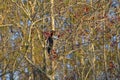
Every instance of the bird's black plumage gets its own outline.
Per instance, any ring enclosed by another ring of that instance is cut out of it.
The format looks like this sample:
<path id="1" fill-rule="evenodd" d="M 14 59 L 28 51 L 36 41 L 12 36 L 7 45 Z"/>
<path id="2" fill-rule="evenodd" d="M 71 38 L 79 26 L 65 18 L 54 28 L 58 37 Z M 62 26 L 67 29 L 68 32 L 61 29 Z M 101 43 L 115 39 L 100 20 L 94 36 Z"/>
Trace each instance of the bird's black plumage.
<path id="1" fill-rule="evenodd" d="M 47 52 L 50 54 L 51 51 L 53 46 L 53 37 L 52 39 L 53 34 L 52 31 L 51 33 L 47 40 Z"/>

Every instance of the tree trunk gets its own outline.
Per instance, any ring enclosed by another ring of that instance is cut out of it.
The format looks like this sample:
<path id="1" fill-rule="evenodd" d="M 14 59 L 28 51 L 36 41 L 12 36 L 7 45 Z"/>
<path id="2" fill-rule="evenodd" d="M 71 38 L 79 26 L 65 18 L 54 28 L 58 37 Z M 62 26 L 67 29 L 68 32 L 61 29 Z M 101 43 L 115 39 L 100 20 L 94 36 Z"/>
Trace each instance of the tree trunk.
<path id="1" fill-rule="evenodd" d="M 51 13 L 52 25 L 52 30 L 54 31 L 55 30 L 54 19 L 54 0 L 51 0 Z"/>

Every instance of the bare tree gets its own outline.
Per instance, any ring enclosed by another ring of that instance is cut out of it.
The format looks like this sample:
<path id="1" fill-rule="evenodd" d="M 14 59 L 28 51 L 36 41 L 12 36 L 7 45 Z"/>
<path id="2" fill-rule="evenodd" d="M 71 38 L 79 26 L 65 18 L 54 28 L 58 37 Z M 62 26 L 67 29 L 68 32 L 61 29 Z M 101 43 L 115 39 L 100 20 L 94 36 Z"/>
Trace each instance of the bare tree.
<path id="1" fill-rule="evenodd" d="M 120 58 L 119 60 L 120 52 L 120 23 L 119 25 L 120 18 L 120 14 L 119 5 L 120 1 L 118 0 L 60 0 L 5 0 L 1 0 L 0 3 L 0 77 L 2 80 L 6 80 L 7 77 L 12 80 L 15 79 L 24 80 L 22 79 L 31 80 L 100 80 L 119 79 L 120 69 Z M 50 54 L 48 54 L 47 49 L 47 40 L 49 36 L 51 31 L 55 31 L 52 37 L 53 41 L 53 46 L 50 51 Z"/>

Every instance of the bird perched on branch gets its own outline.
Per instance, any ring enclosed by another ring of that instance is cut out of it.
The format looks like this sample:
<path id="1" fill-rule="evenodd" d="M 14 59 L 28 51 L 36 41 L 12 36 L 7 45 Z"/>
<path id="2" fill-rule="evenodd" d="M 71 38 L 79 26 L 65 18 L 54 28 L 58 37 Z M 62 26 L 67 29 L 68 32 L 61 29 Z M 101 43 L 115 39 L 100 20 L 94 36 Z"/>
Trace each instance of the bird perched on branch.
<path id="1" fill-rule="evenodd" d="M 51 31 L 50 34 L 47 39 L 47 51 L 49 55 L 53 47 L 53 35 L 54 31 Z"/>

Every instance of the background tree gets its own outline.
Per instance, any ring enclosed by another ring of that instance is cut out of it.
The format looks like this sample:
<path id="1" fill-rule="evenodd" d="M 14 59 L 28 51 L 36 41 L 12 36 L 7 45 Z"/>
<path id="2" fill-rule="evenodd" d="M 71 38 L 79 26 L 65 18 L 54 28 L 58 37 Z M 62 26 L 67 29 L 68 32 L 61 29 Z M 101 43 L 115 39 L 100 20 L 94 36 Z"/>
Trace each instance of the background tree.
<path id="1" fill-rule="evenodd" d="M 51 80 L 97 80 L 109 80 L 110 78 L 117 79 L 120 77 L 120 61 L 119 56 L 120 58 L 120 22 L 120 1 L 118 0 L 9 0 L 3 1 L 5 0 L 0 0 L 0 79 L 4 80 L 7 79 L 14 80 L 12 79 L 19 80 Z M 54 34 L 53 37 L 54 41 L 53 48 L 51 51 L 51 55 L 48 55 L 46 47 L 47 47 L 47 41 L 48 33 L 52 30 L 54 30 Z M 53 58 L 48 58 L 51 56 Z"/>

